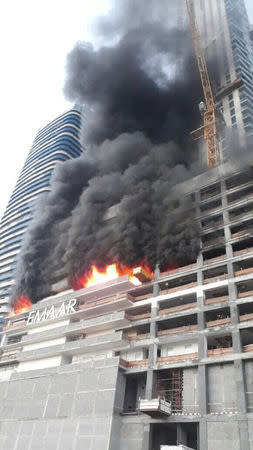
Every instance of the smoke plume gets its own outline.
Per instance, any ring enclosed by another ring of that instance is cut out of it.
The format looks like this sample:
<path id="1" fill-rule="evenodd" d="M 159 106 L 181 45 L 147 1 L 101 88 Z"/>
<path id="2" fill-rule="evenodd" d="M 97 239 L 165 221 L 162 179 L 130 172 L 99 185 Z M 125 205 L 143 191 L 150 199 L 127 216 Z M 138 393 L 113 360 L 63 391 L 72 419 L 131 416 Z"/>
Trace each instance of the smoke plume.
<path id="1" fill-rule="evenodd" d="M 176 198 L 175 185 L 193 175 L 198 155 L 195 147 L 188 136 L 189 132 L 199 126 L 198 102 L 203 98 L 189 31 L 176 27 L 176 9 L 174 1 L 119 0 L 109 15 L 97 22 L 96 33 L 105 44 L 97 48 L 87 42 L 78 42 L 67 58 L 67 73 L 64 91 L 67 98 L 86 107 L 86 117 L 83 128 L 84 153 L 80 158 L 58 165 L 52 179 L 52 191 L 39 202 L 35 217 L 29 229 L 20 257 L 16 277 L 15 299 L 19 294 L 28 295 L 34 303 L 48 294 L 56 273 L 60 270 L 70 278 L 87 272 L 93 264 L 102 267 L 115 262 L 133 267 L 145 260 L 153 269 L 157 262 L 163 270 L 175 263 L 186 264 L 195 258 L 199 248 L 199 231 L 195 224 L 190 201 Z M 180 68 L 175 64 L 180 60 Z"/>

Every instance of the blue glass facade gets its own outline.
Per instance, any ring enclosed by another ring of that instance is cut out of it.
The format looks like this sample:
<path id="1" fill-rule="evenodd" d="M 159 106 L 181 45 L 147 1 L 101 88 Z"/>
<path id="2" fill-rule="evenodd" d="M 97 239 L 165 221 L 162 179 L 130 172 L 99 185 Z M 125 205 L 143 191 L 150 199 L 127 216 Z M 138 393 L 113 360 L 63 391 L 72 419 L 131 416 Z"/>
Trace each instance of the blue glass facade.
<path id="1" fill-rule="evenodd" d="M 207 60 L 215 64 L 216 74 L 216 82 L 217 86 L 213 86 L 218 90 L 232 82 L 238 78 L 242 78 L 244 84 L 238 88 L 222 99 L 222 105 L 224 113 L 224 117 L 227 124 L 232 130 L 237 130 L 241 144 L 245 144 L 253 135 L 253 59 L 252 42 L 250 36 L 250 26 L 244 0 L 195 0 L 196 10 L 198 17 L 198 21 L 202 32 L 203 42 L 206 49 Z M 226 150 L 227 142 L 223 140 L 223 146 Z"/>
<path id="2" fill-rule="evenodd" d="M 231 42 L 235 72 L 237 77 L 242 77 L 243 81 L 243 85 L 240 89 L 240 102 L 244 128 L 246 136 L 253 135 L 253 62 L 252 45 L 250 37 L 250 27 L 245 5 L 244 0 L 225 0 L 225 5 L 227 14 L 227 18 Z M 230 106 L 230 110 L 232 125 L 237 123 L 236 113 L 232 103 Z"/>
<path id="3" fill-rule="evenodd" d="M 82 153 L 82 149 L 79 138 L 80 131 L 83 115 L 81 107 L 76 106 L 60 116 L 39 131 L 35 139 L 24 165 L 14 190 L 0 224 L 0 316 L 8 312 L 8 304 L 12 286 L 14 282 L 13 278 L 13 274 L 16 264 L 16 259 L 22 245 L 26 230 L 33 217 L 34 203 L 37 198 L 50 190 L 50 179 L 55 166 L 59 162 L 61 162 L 78 157 Z"/>

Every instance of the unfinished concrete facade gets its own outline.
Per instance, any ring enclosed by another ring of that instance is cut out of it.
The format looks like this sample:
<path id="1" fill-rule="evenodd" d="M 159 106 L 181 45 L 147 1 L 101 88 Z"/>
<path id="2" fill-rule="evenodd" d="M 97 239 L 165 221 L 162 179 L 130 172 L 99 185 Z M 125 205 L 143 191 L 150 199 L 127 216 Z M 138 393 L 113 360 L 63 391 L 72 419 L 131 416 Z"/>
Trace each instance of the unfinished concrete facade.
<path id="1" fill-rule="evenodd" d="M 153 279 L 135 287 L 127 275 L 114 281 L 77 291 L 68 290 L 33 305 L 29 312 L 10 317 L 2 333 L 0 368 L 1 407 L 0 412 L 0 447 L 10 450 L 29 449 L 80 450 L 159 450 L 162 445 L 183 445 L 200 450 L 253 450 L 253 240 L 252 229 L 253 183 L 252 172 L 228 168 L 224 165 L 194 179 L 178 188 L 194 201 L 197 219 L 200 223 L 202 247 L 198 258 L 189 265 L 163 273 L 157 268 Z M 147 401 L 156 406 L 154 411 L 147 411 Z"/>

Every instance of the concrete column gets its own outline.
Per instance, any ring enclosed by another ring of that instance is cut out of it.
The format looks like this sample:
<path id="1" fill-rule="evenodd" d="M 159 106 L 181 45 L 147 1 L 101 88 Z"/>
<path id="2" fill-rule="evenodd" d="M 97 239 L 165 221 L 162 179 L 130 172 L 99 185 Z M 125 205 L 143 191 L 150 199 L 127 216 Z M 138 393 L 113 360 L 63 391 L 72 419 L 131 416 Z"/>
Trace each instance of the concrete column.
<path id="1" fill-rule="evenodd" d="M 226 246 L 226 252 L 227 258 L 231 258 L 232 256 L 231 250 L 232 248 L 230 244 L 227 243 L 231 240 L 231 233 L 229 223 L 229 214 L 227 209 L 228 205 L 226 193 L 226 189 L 225 182 L 221 180 L 221 185 L 222 203 L 223 213 L 224 231 L 224 235 Z"/>
<path id="2" fill-rule="evenodd" d="M 208 448 L 207 430 L 207 424 L 206 420 L 202 420 L 199 424 L 199 441 L 198 450 L 207 450 Z"/>
<path id="3" fill-rule="evenodd" d="M 207 339 L 205 335 L 201 334 L 199 334 L 198 341 L 198 348 L 199 358 L 200 360 L 207 357 Z"/>
<path id="4" fill-rule="evenodd" d="M 141 450 L 151 450 L 152 436 L 152 428 L 151 424 L 144 424 L 143 437 Z"/>
<path id="5" fill-rule="evenodd" d="M 156 394 L 156 372 L 151 369 L 149 369 L 147 370 L 146 389 L 146 396 L 145 394 L 146 399 L 151 400 Z"/>
<path id="6" fill-rule="evenodd" d="M 224 210 L 223 213 L 226 247 L 228 282 L 229 305 L 230 309 L 231 324 L 233 328 L 232 331 L 232 340 L 234 353 L 240 354 L 242 350 L 240 331 L 238 328 L 239 319 L 238 314 L 238 309 L 236 304 L 237 294 L 237 289 L 234 280 L 234 270 L 232 262 L 233 254 L 233 249 L 231 243 L 231 232 L 229 224 L 230 223 L 229 214 L 227 208 L 228 207 L 225 184 L 223 180 L 222 185 L 222 202 Z M 246 413 L 247 411 L 246 388 L 243 363 L 242 359 L 236 359 L 234 362 L 234 370 L 236 387 L 237 407 L 240 413 Z M 241 450 L 245 450 L 249 447 L 244 445 L 248 438 L 248 428 L 245 432 L 245 425 L 240 432 L 241 446 Z"/>
<path id="7" fill-rule="evenodd" d="M 208 385 L 207 374 L 207 368 L 205 364 L 198 366 L 198 390 L 199 398 L 198 396 L 199 410 L 200 414 L 204 415 L 207 414 L 208 406 L 208 393 L 207 389 Z"/>
<path id="8" fill-rule="evenodd" d="M 231 233 L 229 225 L 229 215 L 226 209 L 223 214 L 224 218 L 224 223 L 226 224 L 224 228 L 225 232 L 226 251 L 227 263 L 228 285 L 229 302 L 231 322 L 232 325 L 237 326 L 238 324 L 238 314 L 237 307 L 235 303 L 237 296 L 237 291 L 236 286 L 234 280 L 234 271 L 232 261 L 233 255 L 233 251 L 232 246 L 230 242 L 231 238 Z M 223 202 L 225 207 L 227 207 L 227 199 L 224 195 Z"/>
<path id="9" fill-rule="evenodd" d="M 206 337 L 203 333 L 205 326 L 205 322 L 204 305 L 205 295 L 202 289 L 198 288 L 197 295 L 198 315 L 198 346 L 199 360 L 206 358 L 207 354 L 207 348 Z M 199 406 L 199 410 L 200 414 L 207 414 L 207 388 L 206 365 L 198 365 L 198 381 L 199 401 L 198 399 Z M 198 287 L 202 287 L 203 285 L 203 257 L 200 253 L 197 260 L 197 281 Z"/>
<path id="10" fill-rule="evenodd" d="M 146 399 L 152 399 L 156 392 L 156 372 L 153 371 L 156 367 L 157 359 L 157 343 L 152 343 L 149 347 L 149 351 L 148 366 L 146 384 Z M 151 300 L 151 313 L 150 334 L 150 338 L 155 340 L 156 336 L 157 326 L 156 321 L 158 310 L 157 300 Z M 158 282 L 154 283 L 153 290 L 153 297 L 157 297 L 159 294 L 159 286 Z M 159 278 L 160 270 L 159 272 L 159 267 L 157 264 L 154 275 L 154 279 L 156 282 Z"/>
<path id="11" fill-rule="evenodd" d="M 159 290 L 160 292 L 159 285 L 158 281 L 160 273 L 159 265 L 156 265 L 155 272 L 154 271 L 154 276 L 153 293 L 153 297 L 155 297 L 159 295 Z"/>
<path id="12" fill-rule="evenodd" d="M 200 254 L 197 260 L 197 268 L 198 266 L 197 273 L 197 281 L 198 287 L 197 296 L 198 316 L 198 331 L 200 331 L 204 330 L 205 326 L 205 320 L 203 308 L 204 308 L 204 294 L 202 289 L 203 283 L 203 274 L 202 270 L 203 258 Z M 202 338 L 202 335 L 198 337 Z"/>
<path id="13" fill-rule="evenodd" d="M 245 376 L 243 363 L 244 362 L 240 359 L 234 361 L 234 370 L 236 389 L 237 403 L 237 407 L 240 413 L 247 413 L 247 408 L 246 389 Z"/>
<path id="14" fill-rule="evenodd" d="M 157 323 L 156 321 L 158 313 L 158 305 L 156 300 L 152 300 L 151 305 L 151 312 L 150 333 L 150 337 L 153 341 L 156 337 L 157 333 Z M 157 345 L 156 343 L 152 343 L 149 347 L 149 368 L 152 368 L 156 366 L 157 356 Z"/>
<path id="15" fill-rule="evenodd" d="M 187 434 L 182 424 L 177 424 L 177 445 L 187 445 Z"/>
<path id="16" fill-rule="evenodd" d="M 239 428 L 240 446 L 240 450 L 250 450 L 251 448 L 249 440 L 248 423 L 248 421 L 246 420 L 241 420 L 243 421 L 238 421 Z"/>
<path id="17" fill-rule="evenodd" d="M 232 340 L 234 353 L 241 353 L 242 351 L 242 347 L 240 334 L 240 330 L 236 328 L 232 332 Z"/>

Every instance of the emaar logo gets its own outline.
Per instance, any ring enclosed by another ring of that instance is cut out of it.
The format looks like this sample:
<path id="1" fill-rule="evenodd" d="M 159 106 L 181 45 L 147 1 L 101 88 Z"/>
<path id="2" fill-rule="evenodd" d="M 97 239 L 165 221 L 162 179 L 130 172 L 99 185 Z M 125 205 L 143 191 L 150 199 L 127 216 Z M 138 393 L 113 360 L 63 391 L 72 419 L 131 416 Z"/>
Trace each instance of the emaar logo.
<path id="1" fill-rule="evenodd" d="M 54 305 L 49 308 L 45 308 L 41 310 L 30 311 L 26 324 L 27 325 L 38 323 L 45 321 L 59 318 L 63 316 L 68 315 L 75 312 L 76 299 L 72 299 L 67 303 L 68 302 L 63 302 L 59 307 L 55 307 Z"/>

